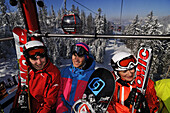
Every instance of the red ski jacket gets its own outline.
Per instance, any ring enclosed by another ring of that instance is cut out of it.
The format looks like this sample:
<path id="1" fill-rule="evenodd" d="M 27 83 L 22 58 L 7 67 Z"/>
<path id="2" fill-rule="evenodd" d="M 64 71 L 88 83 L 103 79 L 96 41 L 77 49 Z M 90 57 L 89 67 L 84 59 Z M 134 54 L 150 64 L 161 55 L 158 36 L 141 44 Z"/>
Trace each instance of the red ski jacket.
<path id="1" fill-rule="evenodd" d="M 51 113 L 53 109 L 55 110 L 57 99 L 58 89 L 59 91 L 60 77 L 61 77 L 59 69 L 55 66 L 48 60 L 48 61 L 44 68 L 41 70 L 35 72 L 31 69 L 29 67 L 29 89 L 31 97 L 31 109 L 32 113 Z M 16 96 L 16 98 L 18 98 L 20 91 L 20 83 L 19 86 Z M 13 103 L 15 104 L 17 102 Z M 15 105 L 13 105 L 14 108 Z M 15 100 L 16 102 L 16 99 Z"/>
<path id="2" fill-rule="evenodd" d="M 114 94 L 111 102 L 107 110 L 110 113 L 129 113 L 130 111 L 130 109 L 124 105 L 124 101 L 127 99 L 132 88 L 136 88 L 135 83 L 131 84 L 127 83 L 127 85 L 122 85 L 124 84 L 117 82 L 119 81 L 116 81 L 116 85 Z M 150 79 L 149 79 L 146 91 L 145 97 L 148 104 L 149 110 L 150 108 L 150 113 L 154 113 L 158 111 L 159 106 L 159 102 L 157 96 L 156 97 L 156 92 L 154 86 L 154 82 Z"/>

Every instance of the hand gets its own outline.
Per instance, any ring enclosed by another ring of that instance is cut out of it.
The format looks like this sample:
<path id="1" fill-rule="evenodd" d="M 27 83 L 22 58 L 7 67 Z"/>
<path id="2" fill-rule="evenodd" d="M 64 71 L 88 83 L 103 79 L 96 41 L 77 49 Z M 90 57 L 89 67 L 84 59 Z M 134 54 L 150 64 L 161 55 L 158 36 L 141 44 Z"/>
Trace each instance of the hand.
<path id="1" fill-rule="evenodd" d="M 136 88 L 132 88 L 132 90 L 129 95 L 127 99 L 125 100 L 124 105 L 128 107 L 129 108 L 130 108 L 130 104 L 133 105 L 134 104 L 137 91 L 137 89 Z"/>
<path id="2" fill-rule="evenodd" d="M 130 108 L 130 104 L 135 106 L 134 107 L 136 110 L 137 108 L 137 111 L 138 113 L 143 112 L 149 113 L 149 109 L 145 96 L 141 93 L 136 91 L 138 90 L 135 88 L 133 88 L 128 97 L 125 101 L 124 103 L 126 107 L 127 106 L 129 108 Z"/>
<path id="3" fill-rule="evenodd" d="M 145 97 L 142 93 L 138 93 L 138 94 L 134 108 L 138 110 L 137 111 L 136 113 L 145 113 L 143 112 L 147 113 L 151 113 L 150 112 L 148 105 L 148 104 Z"/>

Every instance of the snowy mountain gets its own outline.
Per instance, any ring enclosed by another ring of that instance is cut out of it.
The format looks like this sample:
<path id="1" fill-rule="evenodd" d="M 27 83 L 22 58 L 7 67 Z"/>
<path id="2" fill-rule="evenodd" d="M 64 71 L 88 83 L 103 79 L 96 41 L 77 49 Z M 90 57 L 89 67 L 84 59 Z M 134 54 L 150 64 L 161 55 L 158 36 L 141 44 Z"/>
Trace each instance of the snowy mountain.
<path id="1" fill-rule="evenodd" d="M 159 22 L 163 25 L 163 30 L 169 32 L 170 30 L 170 15 L 168 16 L 166 16 L 159 18 Z"/>

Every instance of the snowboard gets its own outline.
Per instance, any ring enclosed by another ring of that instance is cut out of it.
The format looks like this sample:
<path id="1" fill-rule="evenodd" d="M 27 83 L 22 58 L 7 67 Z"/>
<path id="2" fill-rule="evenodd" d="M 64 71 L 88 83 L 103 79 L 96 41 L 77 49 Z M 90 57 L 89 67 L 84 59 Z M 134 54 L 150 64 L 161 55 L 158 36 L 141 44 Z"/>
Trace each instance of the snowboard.
<path id="1" fill-rule="evenodd" d="M 92 74 L 88 81 L 88 83 L 84 93 L 82 99 L 78 100 L 72 107 L 73 111 L 76 113 L 105 113 L 108 107 L 113 95 L 115 88 L 115 80 L 112 73 L 108 70 L 104 68 L 97 68 Z"/>

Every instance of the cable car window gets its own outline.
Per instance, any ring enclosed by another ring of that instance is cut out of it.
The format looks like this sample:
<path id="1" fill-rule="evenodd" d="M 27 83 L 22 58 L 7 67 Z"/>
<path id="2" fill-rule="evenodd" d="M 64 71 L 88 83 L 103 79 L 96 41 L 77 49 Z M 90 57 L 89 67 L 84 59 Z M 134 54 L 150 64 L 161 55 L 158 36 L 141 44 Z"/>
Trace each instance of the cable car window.
<path id="1" fill-rule="evenodd" d="M 64 16 L 63 20 L 63 24 L 68 25 L 74 25 L 75 23 L 74 16 Z"/>

